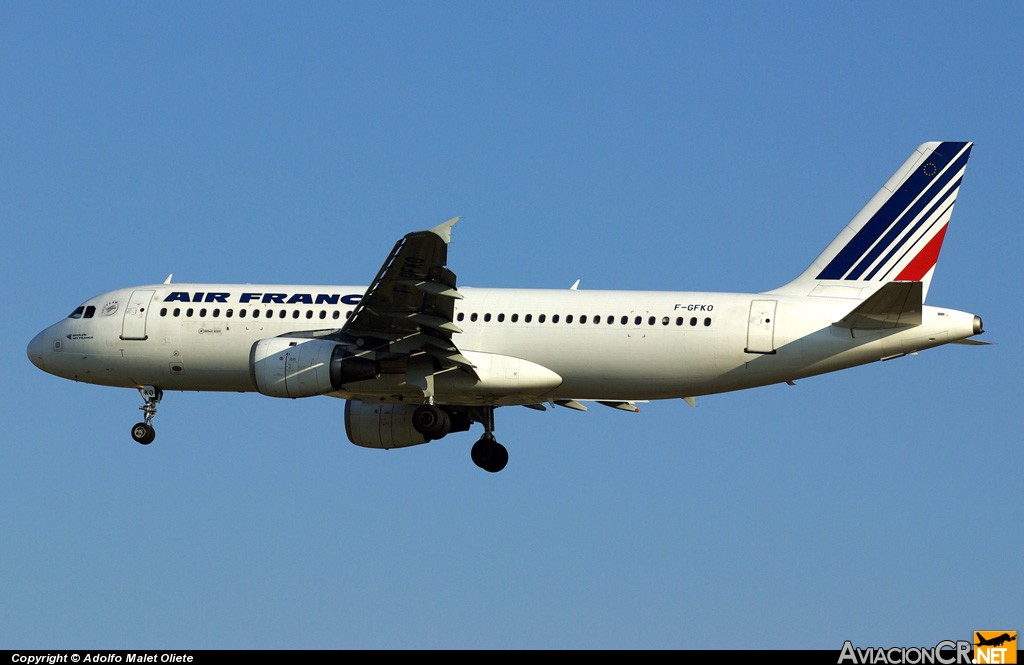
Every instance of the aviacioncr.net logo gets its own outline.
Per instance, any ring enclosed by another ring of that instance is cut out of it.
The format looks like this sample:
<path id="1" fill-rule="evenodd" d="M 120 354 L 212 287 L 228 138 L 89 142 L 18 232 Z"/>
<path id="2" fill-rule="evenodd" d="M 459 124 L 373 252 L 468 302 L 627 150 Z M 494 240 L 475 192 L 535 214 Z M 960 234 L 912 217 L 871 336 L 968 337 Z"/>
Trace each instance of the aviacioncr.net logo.
<path id="1" fill-rule="evenodd" d="M 856 647 L 848 639 L 843 645 L 837 665 L 849 664 L 854 665 L 909 665 L 936 664 L 945 665 L 962 664 L 967 665 L 972 663 L 971 652 L 973 646 L 971 642 L 964 640 L 942 640 L 932 648 L 922 647 Z"/>
<path id="2" fill-rule="evenodd" d="M 975 631 L 974 636 L 975 657 L 974 662 L 978 664 L 991 664 L 995 663 L 1009 665 L 1017 663 L 1017 631 Z"/>

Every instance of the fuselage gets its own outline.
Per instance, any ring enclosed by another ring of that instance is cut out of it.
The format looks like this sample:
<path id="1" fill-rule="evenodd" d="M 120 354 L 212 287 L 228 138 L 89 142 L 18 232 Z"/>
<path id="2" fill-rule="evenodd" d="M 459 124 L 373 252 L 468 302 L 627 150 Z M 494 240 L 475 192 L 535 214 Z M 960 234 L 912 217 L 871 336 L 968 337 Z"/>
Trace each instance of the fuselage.
<path id="1" fill-rule="evenodd" d="M 496 390 L 485 381 L 471 381 L 457 370 L 438 376 L 435 398 L 442 404 L 526 404 L 555 399 L 650 400 L 698 396 L 793 380 L 897 356 L 970 337 L 981 330 L 976 316 L 947 308 L 924 306 L 920 325 L 880 330 L 856 331 L 833 325 L 859 303 L 855 299 L 744 293 L 506 289 L 460 287 L 454 323 L 461 329 L 452 339 L 485 372 L 493 358 L 515 359 L 515 368 L 495 365 L 494 372 L 522 378 L 524 390 Z M 367 288 L 358 286 L 158 284 L 107 292 L 85 302 L 74 313 L 38 334 L 29 345 L 28 354 L 33 363 L 51 374 L 78 381 L 120 387 L 154 386 L 163 390 L 256 391 L 251 354 L 255 342 L 297 332 L 341 329 Z M 400 376 L 385 376 L 331 393 L 338 397 L 400 401 L 415 393 Z"/>

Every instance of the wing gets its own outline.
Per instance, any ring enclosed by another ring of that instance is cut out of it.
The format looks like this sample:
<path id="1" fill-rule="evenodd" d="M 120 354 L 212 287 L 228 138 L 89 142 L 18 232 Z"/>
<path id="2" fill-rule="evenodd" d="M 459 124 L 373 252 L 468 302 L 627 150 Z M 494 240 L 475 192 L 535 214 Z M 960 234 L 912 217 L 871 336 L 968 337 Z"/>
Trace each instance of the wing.
<path id="1" fill-rule="evenodd" d="M 447 266 L 447 251 L 453 225 L 458 221 L 458 216 L 429 230 L 410 233 L 398 241 L 345 325 L 335 336 L 347 340 L 358 341 L 359 348 L 373 351 L 378 357 L 405 368 L 407 376 L 406 382 L 419 388 L 428 396 L 432 395 L 432 376 L 442 371 L 461 369 L 475 374 L 472 363 L 460 353 L 452 340 L 452 334 L 462 332 L 453 322 L 455 300 L 463 298 L 456 288 L 456 276 Z"/>

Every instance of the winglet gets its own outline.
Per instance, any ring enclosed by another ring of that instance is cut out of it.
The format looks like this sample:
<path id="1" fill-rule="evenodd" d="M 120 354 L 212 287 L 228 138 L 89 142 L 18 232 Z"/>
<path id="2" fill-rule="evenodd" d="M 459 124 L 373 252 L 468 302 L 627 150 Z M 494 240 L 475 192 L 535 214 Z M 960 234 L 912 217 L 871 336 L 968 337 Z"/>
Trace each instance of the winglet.
<path id="1" fill-rule="evenodd" d="M 430 229 L 430 231 L 437 235 L 447 244 L 451 242 L 451 232 L 452 228 L 462 217 L 455 217 L 445 222 Z"/>
<path id="2" fill-rule="evenodd" d="M 163 284 L 171 284 L 173 273 L 170 273 L 164 281 Z"/>
<path id="3" fill-rule="evenodd" d="M 578 290 L 579 285 L 581 280 L 577 279 L 570 288 L 570 290 Z"/>

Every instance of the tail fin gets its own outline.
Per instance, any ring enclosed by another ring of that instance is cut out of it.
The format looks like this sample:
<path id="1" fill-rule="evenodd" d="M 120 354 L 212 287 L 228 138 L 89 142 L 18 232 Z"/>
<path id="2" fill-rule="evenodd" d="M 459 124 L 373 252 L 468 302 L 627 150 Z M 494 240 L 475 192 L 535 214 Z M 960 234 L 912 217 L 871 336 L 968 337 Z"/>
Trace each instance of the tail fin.
<path id="1" fill-rule="evenodd" d="M 888 282 L 901 281 L 921 282 L 925 298 L 973 144 L 969 142 L 927 142 L 918 147 L 905 162 L 804 273 L 791 282 L 769 293 L 783 295 L 812 295 L 866 299 Z"/>

